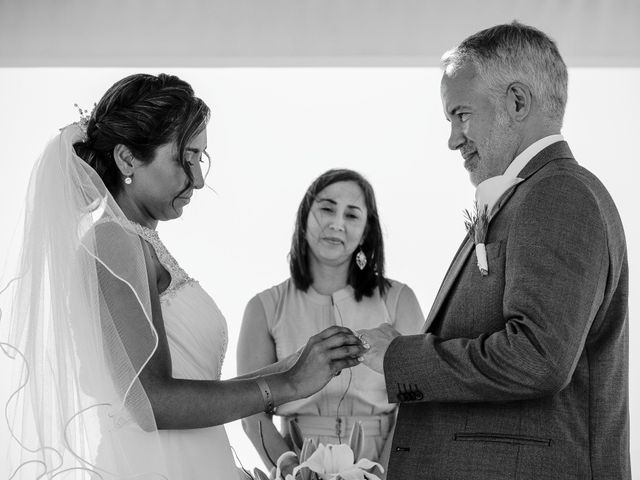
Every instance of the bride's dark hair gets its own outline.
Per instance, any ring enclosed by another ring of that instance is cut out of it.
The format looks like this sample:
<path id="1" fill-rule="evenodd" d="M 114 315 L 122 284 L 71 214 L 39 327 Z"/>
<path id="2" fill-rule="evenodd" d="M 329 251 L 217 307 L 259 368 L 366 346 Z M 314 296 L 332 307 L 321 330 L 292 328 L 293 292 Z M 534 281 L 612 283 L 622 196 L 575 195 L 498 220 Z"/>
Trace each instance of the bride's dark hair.
<path id="1" fill-rule="evenodd" d="M 360 301 L 363 296 L 371 297 L 377 287 L 382 297 L 390 286 L 390 282 L 384 276 L 385 263 L 383 238 L 374 191 L 370 183 L 362 175 L 355 171 L 347 169 L 332 169 L 322 174 L 310 185 L 301 202 L 298 209 L 289 257 L 290 272 L 295 285 L 298 289 L 306 291 L 313 282 L 309 262 L 309 246 L 306 239 L 307 222 L 313 203 L 319 193 L 327 187 L 338 182 L 355 182 L 363 192 L 367 213 L 367 219 L 363 242 L 361 248 L 367 259 L 367 264 L 362 270 L 356 266 L 355 257 L 358 251 L 353 252 L 349 267 L 347 282 L 353 288 L 356 301 Z"/>
<path id="2" fill-rule="evenodd" d="M 139 161 L 146 162 L 151 161 L 157 148 L 168 143 L 177 142 L 179 160 L 188 178 L 188 185 L 178 196 L 192 188 L 194 179 L 191 170 L 185 159 L 185 150 L 190 140 L 205 128 L 210 116 L 210 109 L 200 98 L 196 97 L 190 84 L 173 75 L 133 74 L 118 81 L 107 91 L 97 104 L 88 121 L 85 141 L 74 144 L 75 152 L 97 171 L 110 192 L 114 196 L 121 190 L 124 179 L 113 158 L 114 147 L 119 144 L 126 146 Z"/>

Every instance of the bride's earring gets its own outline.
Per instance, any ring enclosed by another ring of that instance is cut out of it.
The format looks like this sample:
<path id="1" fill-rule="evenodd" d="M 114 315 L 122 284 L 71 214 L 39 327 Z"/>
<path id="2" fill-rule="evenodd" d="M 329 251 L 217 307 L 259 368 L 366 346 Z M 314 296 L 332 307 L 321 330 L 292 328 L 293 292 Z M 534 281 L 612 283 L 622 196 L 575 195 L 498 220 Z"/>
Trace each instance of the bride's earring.
<path id="1" fill-rule="evenodd" d="M 367 264 L 367 260 L 366 256 L 361 247 L 359 251 L 356 255 L 355 260 L 357 265 L 360 270 L 363 270 Z"/>
<path id="2" fill-rule="evenodd" d="M 128 185 L 130 185 L 132 182 L 132 176 L 126 176 L 124 180 L 124 183 Z"/>

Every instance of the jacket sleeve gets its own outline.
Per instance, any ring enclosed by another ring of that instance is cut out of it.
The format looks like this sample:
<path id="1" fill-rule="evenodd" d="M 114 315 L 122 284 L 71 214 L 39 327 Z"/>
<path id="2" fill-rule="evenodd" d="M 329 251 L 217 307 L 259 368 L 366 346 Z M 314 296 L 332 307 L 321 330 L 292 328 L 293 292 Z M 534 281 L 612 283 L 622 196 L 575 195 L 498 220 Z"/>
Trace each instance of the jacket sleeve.
<path id="1" fill-rule="evenodd" d="M 564 174 L 542 178 L 528 193 L 515 214 L 506 239 L 505 282 L 503 301 L 504 328 L 475 338 L 440 338 L 432 334 L 415 335 L 398 337 L 390 345 L 383 360 L 389 401 L 487 402 L 516 400 L 546 396 L 561 390 L 568 384 L 584 346 L 587 334 L 603 298 L 609 264 L 606 229 L 596 198 L 580 179 Z M 445 318 L 443 322 L 456 322 L 456 318 Z M 482 317 L 473 320 L 482 323 Z"/>

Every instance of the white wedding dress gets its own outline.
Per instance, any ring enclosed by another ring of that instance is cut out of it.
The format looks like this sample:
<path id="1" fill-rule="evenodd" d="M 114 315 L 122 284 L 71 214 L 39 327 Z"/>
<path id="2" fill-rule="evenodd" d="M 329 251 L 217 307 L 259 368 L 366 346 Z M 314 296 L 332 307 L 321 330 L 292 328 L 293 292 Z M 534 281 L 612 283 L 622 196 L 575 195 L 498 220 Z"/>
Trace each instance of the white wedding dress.
<path id="1" fill-rule="evenodd" d="M 171 276 L 171 284 L 160 296 L 162 314 L 170 348 L 174 378 L 202 380 L 220 380 L 221 370 L 227 346 L 227 325 L 224 317 L 213 300 L 196 281 L 187 275 L 160 240 L 156 231 L 135 224 L 137 234 L 152 245 L 161 263 Z M 163 451 L 165 455 L 170 480 L 223 480 L 239 478 L 239 471 L 235 465 L 229 441 L 223 425 L 208 428 L 159 431 Z"/>

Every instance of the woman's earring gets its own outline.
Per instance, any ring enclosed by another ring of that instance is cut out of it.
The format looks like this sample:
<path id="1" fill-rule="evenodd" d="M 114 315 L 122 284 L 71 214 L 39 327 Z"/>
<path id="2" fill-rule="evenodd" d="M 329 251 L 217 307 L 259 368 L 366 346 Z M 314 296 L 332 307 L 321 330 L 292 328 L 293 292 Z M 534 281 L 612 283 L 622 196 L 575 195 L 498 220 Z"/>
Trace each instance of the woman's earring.
<path id="1" fill-rule="evenodd" d="M 363 270 L 367 264 L 367 259 L 365 254 L 362 249 L 361 247 L 359 251 L 356 255 L 355 260 L 357 265 L 360 270 Z"/>
<path id="2" fill-rule="evenodd" d="M 132 182 L 132 176 L 126 176 L 124 180 L 124 183 L 128 185 L 130 185 Z"/>

